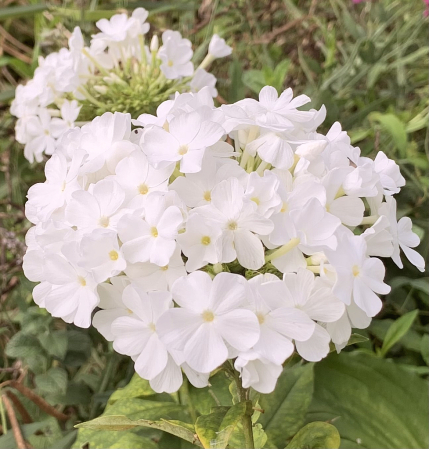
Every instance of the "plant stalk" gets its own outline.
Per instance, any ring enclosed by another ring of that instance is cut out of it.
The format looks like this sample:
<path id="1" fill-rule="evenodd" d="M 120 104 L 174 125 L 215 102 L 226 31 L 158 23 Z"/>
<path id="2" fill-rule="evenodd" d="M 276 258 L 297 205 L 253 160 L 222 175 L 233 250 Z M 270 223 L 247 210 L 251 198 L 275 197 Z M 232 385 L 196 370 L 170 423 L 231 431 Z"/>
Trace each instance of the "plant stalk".
<path id="1" fill-rule="evenodd" d="M 251 417 L 252 416 L 246 413 L 242 419 L 243 430 L 245 443 L 245 449 L 254 449 L 253 427 Z M 240 401 L 241 402 L 245 402 L 249 401 L 249 396 L 250 390 L 243 387 L 241 378 L 238 373 L 234 373 L 234 377 L 236 384 Z"/>

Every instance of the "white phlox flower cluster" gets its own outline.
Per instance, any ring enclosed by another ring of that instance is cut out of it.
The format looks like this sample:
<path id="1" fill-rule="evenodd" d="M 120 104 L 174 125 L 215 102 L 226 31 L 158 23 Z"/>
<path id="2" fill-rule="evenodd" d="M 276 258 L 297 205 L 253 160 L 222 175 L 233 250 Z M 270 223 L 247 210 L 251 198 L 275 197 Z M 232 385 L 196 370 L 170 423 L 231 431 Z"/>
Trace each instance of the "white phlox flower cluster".
<path id="1" fill-rule="evenodd" d="M 196 93 L 182 93 L 158 106 L 157 115 L 143 114 L 133 121 L 129 114 L 107 113 L 87 124 L 64 133 L 54 154 L 46 164 L 46 181 L 29 188 L 26 216 L 35 225 L 28 231 L 24 268 L 27 278 L 39 283 L 34 289 L 34 301 L 54 316 L 81 327 L 95 326 L 117 352 L 133 357 L 137 374 L 148 380 L 155 391 L 175 392 L 182 383 L 182 371 L 197 388 L 207 385 L 210 373 L 229 360 L 240 373 L 244 386 L 265 393 L 272 392 L 285 361 L 296 351 L 307 361 L 319 361 L 327 355 L 332 341 L 340 351 L 348 342 L 352 328 L 365 329 L 383 305 L 378 295 L 388 294 L 390 287 L 384 283 L 385 269 L 380 257 L 390 257 L 402 268 L 401 251 L 419 270 L 424 270 L 424 260 L 413 248 L 420 243 L 409 218 L 403 217 L 397 223 L 395 195 L 405 183 L 397 165 L 381 151 L 374 160 L 362 156 L 338 122 L 324 135 L 315 131 L 325 118 L 325 110 L 300 110 L 310 99 L 304 95 L 293 98 L 291 88 L 278 95 L 274 87 L 266 86 L 260 91 L 259 100 L 249 99 L 216 108 L 208 86 Z"/>
<path id="2" fill-rule="evenodd" d="M 80 27 L 76 27 L 69 38 L 68 47 L 39 58 L 39 65 L 30 81 L 25 85 L 18 86 L 10 111 L 18 118 L 16 126 L 16 140 L 25 145 L 24 154 L 29 161 L 41 162 L 44 154 L 52 156 L 60 136 L 66 131 L 108 111 L 128 112 L 134 115 L 153 110 L 162 102 L 174 96 L 175 92 L 198 91 L 207 85 L 213 98 L 217 96 L 216 77 L 205 70 L 214 59 L 230 55 L 233 50 L 219 36 L 214 35 L 210 43 L 208 55 L 196 69 L 192 60 L 193 52 L 190 40 L 181 37 L 178 31 L 167 30 L 162 33 L 162 45 L 159 47 L 159 37 L 154 35 L 148 47 L 145 38 L 150 26 L 146 21 L 149 13 L 143 8 L 136 8 L 130 17 L 123 13 L 112 16 L 110 20 L 101 18 L 96 24 L 100 32 L 92 36 L 90 46 L 86 48 Z"/>

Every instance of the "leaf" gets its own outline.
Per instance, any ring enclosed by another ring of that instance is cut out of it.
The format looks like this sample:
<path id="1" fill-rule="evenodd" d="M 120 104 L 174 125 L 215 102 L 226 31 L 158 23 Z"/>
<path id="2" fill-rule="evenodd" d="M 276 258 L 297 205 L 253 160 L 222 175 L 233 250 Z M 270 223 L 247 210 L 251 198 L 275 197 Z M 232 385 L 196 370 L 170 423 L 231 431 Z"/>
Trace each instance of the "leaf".
<path id="1" fill-rule="evenodd" d="M 246 402 L 240 402 L 234 405 L 228 410 L 223 419 L 219 427 L 217 434 L 216 444 L 216 448 L 221 449 L 225 449 L 227 446 L 231 436 L 237 425 L 241 420 L 245 414 L 252 415 L 252 404 L 251 400 Z"/>
<path id="2" fill-rule="evenodd" d="M 365 342 L 369 340 L 366 336 L 360 334 L 354 333 L 352 333 L 346 345 L 347 346 L 348 346 L 359 343 Z M 330 352 L 336 351 L 335 344 L 331 342 L 330 345 Z"/>
<path id="3" fill-rule="evenodd" d="M 420 345 L 421 350 L 421 354 L 426 364 L 429 366 L 429 335 L 427 334 L 426 334 L 422 336 L 421 341 L 421 347 Z"/>
<path id="4" fill-rule="evenodd" d="M 429 277 L 427 277 L 416 279 L 411 279 L 404 276 L 398 276 L 393 279 L 390 283 L 392 291 L 396 289 L 405 285 L 408 285 L 428 295 L 429 295 Z"/>
<path id="5" fill-rule="evenodd" d="M 242 80 L 245 85 L 256 94 L 259 94 L 260 90 L 265 86 L 265 79 L 264 75 L 262 71 L 256 70 L 249 70 L 243 73 L 243 75 Z"/>
<path id="6" fill-rule="evenodd" d="M 315 366 L 315 384 L 313 400 L 310 406 L 307 421 L 333 421 L 341 436 L 341 448 L 383 449 L 418 449 L 428 447 L 429 441 L 427 429 L 428 415 L 428 383 L 416 375 L 406 371 L 392 361 L 362 354 L 342 352 L 340 355 L 332 354 Z"/>
<path id="7" fill-rule="evenodd" d="M 4 8 L 0 8 L 0 21 L 2 21 L 11 18 L 21 18 L 27 16 L 33 16 L 38 13 L 40 13 L 48 9 L 48 5 L 44 4 L 33 4 L 35 5 L 17 6 L 10 7 Z"/>
<path id="8" fill-rule="evenodd" d="M 46 422 L 37 422 L 35 423 L 25 424 L 19 425 L 25 439 L 27 439 L 36 432 L 37 432 L 46 427 Z M 13 449 L 17 448 L 15 439 L 11 430 L 6 434 L 0 436 L 0 449 Z"/>
<path id="9" fill-rule="evenodd" d="M 44 374 L 40 374 L 36 376 L 35 381 L 37 387 L 39 392 L 43 394 L 57 393 L 58 394 L 65 394 L 67 389 L 67 385 L 68 377 L 67 373 L 63 368 L 55 367 L 50 369 Z"/>
<path id="10" fill-rule="evenodd" d="M 67 351 L 68 345 L 68 339 L 67 332 L 63 330 L 52 331 L 48 331 L 38 336 L 38 339 L 42 346 L 47 352 L 49 354 L 62 360 L 65 356 Z"/>
<path id="11" fill-rule="evenodd" d="M 150 420 L 157 420 L 161 418 L 174 419 L 181 418 L 186 418 L 185 413 L 185 409 L 182 405 L 172 402 L 167 402 L 147 400 L 134 398 L 130 399 L 126 399 L 117 401 L 106 409 L 105 414 L 108 415 L 125 415 L 131 419 L 137 419 L 142 418 Z"/>
<path id="12" fill-rule="evenodd" d="M 219 429 L 224 417 L 226 413 L 224 409 L 216 410 L 212 413 L 198 417 L 195 423 L 195 429 L 196 433 L 204 448 L 209 448 L 213 447 L 212 443 L 216 441 L 218 436 L 217 433 Z"/>
<path id="13" fill-rule="evenodd" d="M 396 343 L 406 334 L 411 327 L 414 321 L 418 314 L 419 310 L 414 310 L 405 314 L 393 322 L 386 334 L 382 347 L 380 351 L 380 356 L 384 357 L 392 347 Z"/>
<path id="14" fill-rule="evenodd" d="M 201 446 L 195 436 L 195 432 L 192 425 L 178 421 L 161 420 L 155 421 L 142 419 L 138 420 L 132 420 L 125 416 L 121 415 L 113 415 L 109 416 L 101 416 L 91 421 L 75 425 L 76 428 L 90 429 L 100 431 L 120 431 L 129 430 L 138 427 L 147 427 L 153 429 L 161 430 L 170 433 L 194 444 Z"/>
<path id="15" fill-rule="evenodd" d="M 117 401 L 122 399 L 139 398 L 150 396 L 156 394 L 150 386 L 149 381 L 142 379 L 136 372 L 130 381 L 124 388 L 120 388 L 113 393 L 110 397 L 108 403 L 111 405 Z"/>
<path id="16" fill-rule="evenodd" d="M 260 404 L 265 413 L 261 415 L 260 421 L 267 435 L 269 440 L 277 446 L 284 447 L 286 441 L 294 435 L 303 425 L 307 409 L 311 402 L 313 391 L 313 383 L 314 379 L 313 368 L 313 364 L 307 364 L 302 366 L 296 365 L 290 368 L 286 367 L 283 372 L 278 381 L 275 391 L 268 395 L 261 395 Z"/>
<path id="17" fill-rule="evenodd" d="M 337 429 L 332 425 L 325 422 L 313 422 L 303 427 L 294 437 L 291 442 L 287 445 L 285 449 L 338 449 L 340 446 L 340 436 Z"/>
<path id="18" fill-rule="evenodd" d="M 389 133 L 393 140 L 394 144 L 401 153 L 402 155 L 406 156 L 407 140 L 407 135 L 404 123 L 395 115 L 390 113 L 384 114 L 377 112 L 372 112 L 368 117 L 371 121 L 375 121 L 379 123 L 385 131 Z"/>

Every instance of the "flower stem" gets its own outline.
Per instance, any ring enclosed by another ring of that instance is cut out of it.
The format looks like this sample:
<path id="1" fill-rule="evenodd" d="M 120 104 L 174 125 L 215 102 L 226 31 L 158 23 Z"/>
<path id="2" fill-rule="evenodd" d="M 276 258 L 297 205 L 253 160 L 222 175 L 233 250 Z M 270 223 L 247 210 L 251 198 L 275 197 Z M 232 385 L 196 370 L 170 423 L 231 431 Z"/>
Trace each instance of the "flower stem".
<path id="1" fill-rule="evenodd" d="M 275 250 L 270 254 L 266 255 L 265 260 L 265 262 L 269 262 L 274 259 L 278 258 L 282 256 L 293 249 L 294 248 L 300 243 L 300 239 L 298 238 L 292 238 L 289 242 L 279 248 Z"/>
<path id="2" fill-rule="evenodd" d="M 252 416 L 246 413 L 242 419 L 243 430 L 245 443 L 245 449 L 254 449 L 253 427 L 251 417 Z M 250 390 L 242 387 L 242 382 L 241 377 L 236 373 L 234 377 L 236 384 L 239 397 L 241 402 L 245 402 L 249 401 L 249 396 Z"/>

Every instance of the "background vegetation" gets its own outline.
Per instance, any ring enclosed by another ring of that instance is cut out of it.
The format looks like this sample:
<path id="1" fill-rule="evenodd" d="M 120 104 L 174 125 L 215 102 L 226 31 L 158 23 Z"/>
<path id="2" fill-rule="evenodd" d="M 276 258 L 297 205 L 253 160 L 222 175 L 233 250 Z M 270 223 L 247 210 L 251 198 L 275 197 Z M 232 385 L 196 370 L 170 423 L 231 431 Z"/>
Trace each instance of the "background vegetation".
<path id="1" fill-rule="evenodd" d="M 105 448 L 152 448 L 193 447 L 160 432 L 135 429 L 119 433 L 81 430 L 78 437 L 73 425 L 101 415 L 125 414 L 133 419 L 179 418 L 209 412 L 211 405 L 229 405 L 228 381 L 220 375 L 213 377 L 209 403 L 200 403 L 202 393 L 190 387 L 176 395 L 154 396 L 146 384 L 135 378 L 126 389 L 115 391 L 129 383 L 134 372 L 131 360 L 114 353 L 95 329 L 82 330 L 53 318 L 32 303 L 32 284 L 24 278 L 21 268 L 25 233 L 30 224 L 24 218 L 25 194 L 31 185 L 44 179 L 42 165 L 31 166 L 23 157 L 22 147 L 14 141 L 14 121 L 7 111 L 16 85 L 32 75 L 39 57 L 66 45 L 69 30 L 78 24 L 88 38 L 94 31 L 94 22 L 122 10 L 142 6 L 150 10 L 151 33 L 171 27 L 180 31 L 193 42 L 197 58 L 204 57 L 211 34 L 217 32 L 235 49 L 232 58 L 215 62 L 213 72 L 218 78 L 219 94 L 229 103 L 246 96 L 256 96 L 262 86 L 269 83 L 279 90 L 291 86 L 296 94 L 306 93 L 313 99 L 312 108 L 325 104 L 328 111 L 324 132 L 338 119 L 365 155 L 374 156 L 379 149 L 398 162 L 408 183 L 398 198 L 399 214 L 411 216 L 422 241 L 419 250 L 426 259 L 429 247 L 428 228 L 428 19 L 424 16 L 425 4 L 420 0 L 376 0 L 355 4 L 350 0 L 186 0 L 118 2 L 105 0 L 55 1 L 50 2 L 2 0 L 0 11 L 0 397 L 0 449 L 25 447 L 58 449 L 74 447 Z M 294 365 L 281 379 L 276 393 L 259 399 L 264 413 L 259 418 L 269 439 L 260 446 L 284 448 L 303 423 L 319 420 L 332 422 L 342 434 L 341 448 L 428 448 L 427 385 L 429 354 L 429 278 L 406 263 L 403 271 L 398 269 L 387 261 L 391 292 L 385 299 L 383 311 L 362 334 L 368 339 L 346 349 L 340 356 L 332 354 L 321 364 Z M 5 412 L 11 405 L 20 424 L 21 446 Z M 276 434 L 276 422 L 284 423 L 282 435 Z"/>

